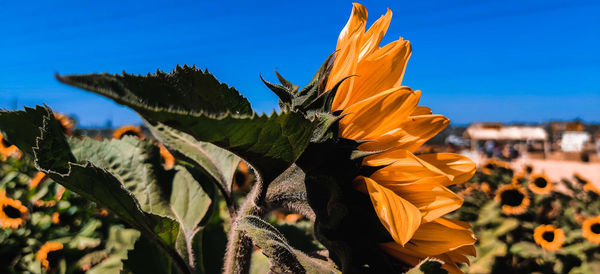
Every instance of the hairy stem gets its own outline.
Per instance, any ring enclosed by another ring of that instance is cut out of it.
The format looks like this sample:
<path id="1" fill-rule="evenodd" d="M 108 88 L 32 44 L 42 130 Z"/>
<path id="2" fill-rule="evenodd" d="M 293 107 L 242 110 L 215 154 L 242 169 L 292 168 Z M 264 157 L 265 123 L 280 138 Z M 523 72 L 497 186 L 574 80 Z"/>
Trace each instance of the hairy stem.
<path id="1" fill-rule="evenodd" d="M 267 187 L 260 177 L 257 174 L 257 180 L 244 202 L 235 215 L 235 220 L 232 224 L 228 237 L 228 244 L 225 256 L 224 273 L 229 274 L 240 274 L 249 272 L 251 255 L 253 250 L 253 244 L 251 239 L 238 229 L 237 225 L 239 220 L 244 217 L 250 215 L 259 216 L 263 209 L 263 205 Z"/>

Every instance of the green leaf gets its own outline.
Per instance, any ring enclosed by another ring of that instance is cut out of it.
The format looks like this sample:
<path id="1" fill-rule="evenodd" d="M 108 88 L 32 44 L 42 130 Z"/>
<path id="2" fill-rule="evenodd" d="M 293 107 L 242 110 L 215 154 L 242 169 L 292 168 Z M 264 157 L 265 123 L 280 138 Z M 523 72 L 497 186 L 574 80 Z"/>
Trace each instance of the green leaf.
<path id="1" fill-rule="evenodd" d="M 159 71 L 154 74 L 142 75 L 135 75 L 124 73 L 120 75 L 112 74 L 96 74 L 57 76 L 58 81 L 97 93 L 113 100 L 120 104 L 129 106 L 135 110 L 152 110 L 156 111 L 167 110 L 173 110 L 199 113 L 203 112 L 217 114 L 231 113 L 239 115 L 247 115 L 252 114 L 250 103 L 233 88 L 221 83 L 211 74 L 207 70 L 203 71 L 186 65 L 182 67 L 178 66 L 169 74 Z"/>
<path id="2" fill-rule="evenodd" d="M 165 113 L 154 118 L 162 120 L 165 124 L 185 132 L 200 141 L 209 142 L 226 149 L 242 157 L 258 170 L 263 177 L 264 181 L 269 182 L 290 166 L 301 154 L 309 143 L 314 125 L 300 113 L 291 112 L 278 114 L 274 113 L 270 116 L 262 115 L 257 115 L 246 117 L 235 117 L 231 115 L 216 118 L 203 115 L 199 115 L 172 113 Z"/>
<path id="3" fill-rule="evenodd" d="M 339 273 L 332 263 L 311 257 L 297 250 L 290 246 L 284 236 L 271 225 L 255 216 L 247 216 L 238 221 L 238 228 L 244 231 L 251 238 L 257 246 L 261 248 L 264 254 L 268 257 L 271 264 L 271 270 L 274 272 L 313 273 Z"/>
<path id="4" fill-rule="evenodd" d="M 198 141 L 209 142 L 232 152 L 245 159 L 260 172 L 265 181 L 269 182 L 296 160 L 308 144 L 314 125 L 300 113 L 290 113 L 274 114 L 270 116 L 253 114 L 246 99 L 239 95 L 235 90 L 224 86 L 206 72 L 187 67 L 178 68 L 170 74 L 159 73 L 146 76 L 96 74 L 64 76 L 56 76 L 60 81 L 109 97 L 118 103 L 130 107 L 140 114 L 150 125 L 154 126 L 160 123 L 188 134 Z"/>
<path id="5" fill-rule="evenodd" d="M 516 254 L 524 258 L 540 258 L 544 256 L 545 254 L 544 250 L 536 244 L 529 242 L 522 241 L 515 244 L 511 246 L 510 250 L 510 253 Z"/>
<path id="6" fill-rule="evenodd" d="M 35 144 L 36 140 L 40 133 L 40 129 L 43 125 L 43 121 L 41 118 L 49 115 L 50 111 L 47 107 L 36 106 L 36 108 L 25 107 L 25 111 L 0 111 L 0 129 L 5 133 L 4 136 L 7 140 L 14 144 L 21 150 L 31 155 L 33 154 L 32 148 Z"/>
<path id="7" fill-rule="evenodd" d="M 218 147 L 210 143 L 197 141 L 190 135 L 158 122 L 154 123 L 145 121 L 153 135 L 170 148 L 181 154 L 211 175 L 224 193 L 223 195 L 230 196 L 232 186 L 233 178 L 236 168 L 241 160 L 240 158 L 228 151 Z"/>
<path id="8" fill-rule="evenodd" d="M 154 243 L 142 235 L 135 243 L 134 249 L 129 251 L 127 260 L 123 261 L 124 268 L 132 273 L 165 273 L 163 274 L 178 273 L 175 269 L 171 258 L 163 249 L 157 248 Z"/>
<path id="9" fill-rule="evenodd" d="M 494 237 L 498 237 L 502 236 L 518 227 L 520 223 L 518 219 L 512 218 L 508 218 L 503 221 L 499 227 L 495 228 L 494 233 Z"/>
<path id="10" fill-rule="evenodd" d="M 496 257 L 500 257 L 505 256 L 507 251 L 507 247 L 505 243 L 501 242 L 489 235 L 486 236 L 482 236 L 481 239 L 487 239 L 487 241 L 481 243 L 480 245 L 476 246 L 477 250 L 477 256 L 474 261 L 469 268 L 470 273 L 487 273 L 491 272 L 493 263 L 494 264 Z M 484 231 L 491 235 L 493 233 L 490 231 Z"/>
<path id="11" fill-rule="evenodd" d="M 107 241 L 105 250 L 101 253 L 91 253 L 91 256 L 82 258 L 78 263 L 80 265 L 89 264 L 93 264 L 98 260 L 101 255 L 105 255 L 106 259 L 102 258 L 102 262 L 90 269 L 87 273 L 95 274 L 108 273 L 121 273 L 123 269 L 123 263 L 122 261 L 128 258 L 128 251 L 134 248 L 135 243 L 140 236 L 140 232 L 134 229 L 127 229 L 117 226 L 111 226 L 109 230 L 109 235 Z"/>

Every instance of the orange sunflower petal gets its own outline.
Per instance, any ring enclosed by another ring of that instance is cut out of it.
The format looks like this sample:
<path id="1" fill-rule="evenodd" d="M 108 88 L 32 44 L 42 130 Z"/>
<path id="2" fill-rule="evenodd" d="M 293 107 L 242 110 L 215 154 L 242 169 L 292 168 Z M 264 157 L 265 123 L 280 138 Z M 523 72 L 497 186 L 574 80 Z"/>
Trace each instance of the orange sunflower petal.
<path id="1" fill-rule="evenodd" d="M 354 2 L 352 13 L 346 25 L 341 32 L 338 39 L 334 63 L 328 81 L 327 79 L 326 90 L 329 90 L 345 77 L 355 74 L 360 50 L 360 43 L 364 34 L 367 17 L 367 9 L 362 5 Z M 347 101 L 351 92 L 354 79 L 351 77 L 345 81 L 338 89 L 331 108 L 335 110 L 342 109 L 347 106 Z"/>
<path id="2" fill-rule="evenodd" d="M 362 38 L 361 43 L 361 47 L 359 56 L 359 60 L 366 56 L 370 55 L 374 51 L 379 48 L 379 45 L 385 34 L 386 33 L 392 18 L 392 13 L 390 9 L 387 9 L 386 15 L 383 15 L 370 27 Z"/>
<path id="3" fill-rule="evenodd" d="M 358 77 L 354 77 L 354 91 L 348 101 L 348 105 L 370 97 L 375 95 L 382 91 L 401 86 L 402 81 L 405 71 L 405 69 L 411 54 L 411 48 L 409 42 L 401 39 L 388 44 L 377 50 L 359 62 L 355 73 Z"/>
<path id="4" fill-rule="evenodd" d="M 357 103 L 345 109 L 342 114 L 346 115 L 340 122 L 340 136 L 348 139 L 361 140 L 366 140 L 375 139 L 396 128 L 402 121 L 407 119 L 411 112 L 415 109 L 420 97 L 420 91 L 414 91 L 407 87 L 400 87 L 391 89 Z"/>
<path id="5" fill-rule="evenodd" d="M 365 143 L 359 146 L 360 150 L 373 151 L 384 150 L 392 147 L 400 149 L 405 149 L 410 151 L 414 151 L 431 138 L 436 135 L 448 125 L 449 121 L 447 118 L 442 115 L 421 115 L 417 116 L 410 116 L 407 120 L 403 122 L 395 129 L 378 138 L 374 139 L 374 141 Z"/>
<path id="6" fill-rule="evenodd" d="M 356 180 L 363 180 L 367 187 L 368 192 L 376 212 L 380 220 L 395 241 L 401 245 L 405 245 L 411 238 L 421 223 L 421 214 L 417 207 L 396 194 L 392 191 L 378 184 L 370 178 L 360 177 Z"/>
<path id="7" fill-rule="evenodd" d="M 433 165 L 445 173 L 454 176 L 454 178 L 452 181 L 453 184 L 459 184 L 464 182 L 468 180 L 475 174 L 476 170 L 476 164 L 469 158 L 465 156 L 459 154 L 449 153 L 433 153 L 429 154 L 422 154 L 417 157 Z"/>

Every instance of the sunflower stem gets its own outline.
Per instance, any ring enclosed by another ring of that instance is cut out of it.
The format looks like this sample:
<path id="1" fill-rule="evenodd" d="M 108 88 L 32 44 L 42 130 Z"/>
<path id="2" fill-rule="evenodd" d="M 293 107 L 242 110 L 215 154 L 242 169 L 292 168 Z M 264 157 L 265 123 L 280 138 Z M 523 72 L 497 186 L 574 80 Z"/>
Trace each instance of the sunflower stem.
<path id="1" fill-rule="evenodd" d="M 248 215 L 260 216 L 263 210 L 264 200 L 266 196 L 267 184 L 264 183 L 259 174 L 257 174 L 257 179 L 252 189 L 244 202 L 235 215 L 235 219 L 229 232 L 227 248 L 225 256 L 224 269 L 223 273 L 230 274 L 236 274 L 249 273 L 251 256 L 253 249 L 253 243 L 251 239 L 245 235 L 245 233 L 238 228 L 239 220 Z"/>

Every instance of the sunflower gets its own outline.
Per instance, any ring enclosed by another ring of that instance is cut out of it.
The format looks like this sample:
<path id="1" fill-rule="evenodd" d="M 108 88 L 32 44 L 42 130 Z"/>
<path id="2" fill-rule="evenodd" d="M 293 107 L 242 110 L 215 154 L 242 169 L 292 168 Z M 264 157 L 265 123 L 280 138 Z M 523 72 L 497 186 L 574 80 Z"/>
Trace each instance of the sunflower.
<path id="1" fill-rule="evenodd" d="M 528 185 L 529 189 L 534 193 L 539 194 L 547 194 L 551 193 L 554 187 L 550 179 L 544 174 L 539 174 L 537 175 L 533 175 Z"/>
<path id="2" fill-rule="evenodd" d="M 534 169 L 534 167 L 530 164 L 526 164 L 523 166 L 523 170 L 527 173 L 525 174 L 532 174 L 532 173 Z"/>
<path id="3" fill-rule="evenodd" d="M 31 180 L 29 186 L 31 189 L 35 188 L 39 185 L 45 182 L 48 178 L 44 172 L 38 171 Z"/>
<path id="4" fill-rule="evenodd" d="M 589 180 L 580 174 L 576 172 L 573 175 L 573 176 L 576 180 L 578 183 L 582 184 L 586 185 L 585 184 L 589 183 Z"/>
<path id="5" fill-rule="evenodd" d="M 142 133 L 141 129 L 139 126 L 129 125 L 128 125 L 120 127 L 113 132 L 113 138 L 116 139 L 120 139 L 124 137 L 122 136 L 130 135 L 135 136 L 141 139 L 145 137 Z"/>
<path id="6" fill-rule="evenodd" d="M 555 251 L 559 250 L 564 242 L 565 238 L 563 230 L 552 225 L 541 225 L 536 227 L 534 231 L 534 241 L 543 248 L 550 251 Z"/>
<path id="7" fill-rule="evenodd" d="M 517 185 L 521 185 L 526 182 L 528 181 L 528 179 L 525 175 L 521 173 L 516 173 L 512 178 L 512 179 L 511 183 Z"/>
<path id="8" fill-rule="evenodd" d="M 502 171 L 505 172 L 512 171 L 512 170 L 509 163 L 502 161 L 494 159 L 489 159 L 481 166 L 481 170 L 484 174 L 489 175 L 493 174 L 496 170 Z"/>
<path id="9" fill-rule="evenodd" d="M 490 196 L 491 192 L 491 190 L 490 186 L 487 182 L 483 182 L 482 184 L 481 182 L 480 189 L 485 195 Z"/>
<path id="10" fill-rule="evenodd" d="M 64 134 L 68 136 L 72 136 L 73 135 L 74 121 L 68 116 L 64 114 L 58 113 L 54 113 L 55 118 L 59 123 Z"/>
<path id="11" fill-rule="evenodd" d="M 600 216 L 595 216 L 597 217 L 590 218 L 583 221 L 582 228 L 582 233 L 583 237 L 594 243 L 600 244 Z"/>
<path id="12" fill-rule="evenodd" d="M 23 225 L 28 216 L 28 209 L 19 200 L 15 200 L 5 196 L 5 191 L 0 189 L 0 227 L 5 228 L 17 228 Z"/>
<path id="13" fill-rule="evenodd" d="M 251 173 L 246 163 L 242 161 L 238 165 L 234 173 L 233 182 L 233 189 L 236 190 L 245 190 L 249 188 L 251 181 L 252 183 L 252 178 Z"/>
<path id="14" fill-rule="evenodd" d="M 14 145 L 7 141 L 1 133 L 0 134 L 0 158 L 3 162 L 4 161 L 9 157 L 16 154 L 18 158 L 20 156 L 20 152 L 18 148 Z"/>
<path id="15" fill-rule="evenodd" d="M 60 221 L 60 214 L 58 212 L 54 212 L 51 217 L 53 225 L 54 224 L 58 224 Z"/>
<path id="16" fill-rule="evenodd" d="M 46 243 L 42 245 L 36 254 L 36 259 L 41 262 L 42 265 L 44 269 L 48 270 L 50 267 L 50 263 L 48 259 L 48 255 L 53 255 L 49 253 L 64 249 L 63 248 L 63 244 L 58 242 L 46 242 Z"/>
<path id="17" fill-rule="evenodd" d="M 496 195 L 495 200 L 501 204 L 502 208 L 502 212 L 507 215 L 519 215 L 524 213 L 530 204 L 530 200 L 526 189 L 517 185 L 509 184 L 501 187 L 496 191 Z"/>
<path id="18" fill-rule="evenodd" d="M 583 189 L 588 192 L 592 192 L 598 195 L 600 195 L 600 189 L 599 189 L 593 184 L 589 180 L 577 173 L 576 172 L 573 176 L 580 184 L 584 184 Z"/>
<path id="19" fill-rule="evenodd" d="M 175 163 L 175 159 L 174 157 L 167 149 L 163 144 L 159 143 L 160 153 L 161 156 L 164 162 L 165 163 L 163 163 L 166 169 L 172 169 Z"/>
<path id="20" fill-rule="evenodd" d="M 406 65 L 411 53 L 410 44 L 401 38 L 382 47 L 379 45 L 388 28 L 392 15 L 390 9 L 366 31 L 367 11 L 364 6 L 354 2 L 351 17 L 339 36 L 333 65 L 324 90 L 331 90 L 339 83 L 331 108 L 333 112 L 340 113 L 343 117 L 339 122 L 338 137 L 357 141 L 369 140 L 358 145 L 359 150 L 374 152 L 362 160 L 362 166 L 378 169 L 367 177 L 361 176 L 354 179 L 353 186 L 358 190 L 368 195 L 380 221 L 395 241 L 383 244 L 381 248 L 398 259 L 412 265 L 427 257 L 437 256 L 445 262 L 444 267 L 450 271 L 458 270 L 456 263 L 468 262 L 465 255 L 474 255 L 474 235 L 465 224 L 443 218 L 442 216 L 458 209 L 464 200 L 446 187 L 465 182 L 475 173 L 476 165 L 468 158 L 459 154 L 443 153 L 413 154 L 419 147 L 446 127 L 450 121 L 442 115 L 433 115 L 429 107 L 417 106 L 421 93 L 401 85 Z M 432 239 L 447 232 L 457 237 L 444 237 L 444 241 Z M 351 75 L 360 76 L 346 78 Z"/>

